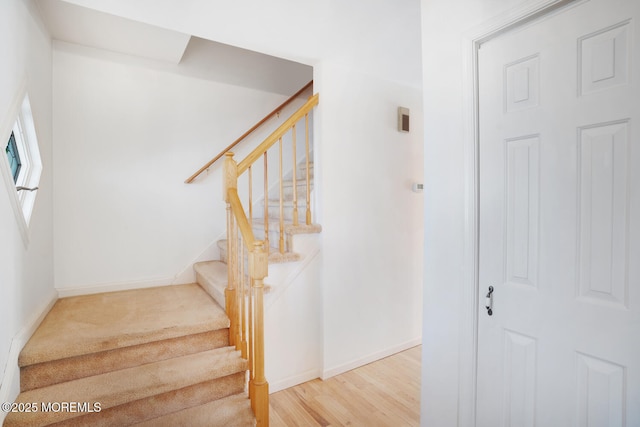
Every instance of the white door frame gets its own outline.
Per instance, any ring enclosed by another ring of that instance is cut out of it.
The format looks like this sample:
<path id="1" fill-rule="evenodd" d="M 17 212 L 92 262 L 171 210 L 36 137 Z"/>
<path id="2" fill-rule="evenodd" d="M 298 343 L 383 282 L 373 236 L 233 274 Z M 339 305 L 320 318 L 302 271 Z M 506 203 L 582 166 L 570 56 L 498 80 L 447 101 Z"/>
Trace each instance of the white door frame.
<path id="1" fill-rule="evenodd" d="M 465 156 L 465 238 L 465 273 L 464 282 L 468 287 L 462 292 L 461 329 L 460 340 L 458 425 L 463 426 L 476 426 L 476 393 L 478 348 L 479 284 L 479 142 L 479 87 L 478 54 L 481 44 L 510 30 L 561 8 L 583 3 L 589 0 L 533 0 L 505 13 L 501 14 L 470 30 L 463 35 L 464 75 L 464 94 L 465 122 L 464 126 Z"/>

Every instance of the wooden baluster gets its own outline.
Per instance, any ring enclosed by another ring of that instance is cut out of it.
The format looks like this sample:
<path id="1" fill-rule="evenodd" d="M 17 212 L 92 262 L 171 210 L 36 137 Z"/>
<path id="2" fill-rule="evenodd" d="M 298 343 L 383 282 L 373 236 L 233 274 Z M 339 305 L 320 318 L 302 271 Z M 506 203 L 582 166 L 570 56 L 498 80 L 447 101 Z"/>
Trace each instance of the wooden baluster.
<path id="1" fill-rule="evenodd" d="M 238 317 L 238 325 L 236 343 L 236 350 L 242 350 L 242 331 L 243 327 L 242 306 L 243 293 L 242 274 L 243 263 L 242 256 L 242 235 L 239 228 L 236 237 L 236 252 L 237 266 L 236 271 L 237 283 L 236 290 Z"/>
<path id="2" fill-rule="evenodd" d="M 227 221 L 228 225 L 227 234 L 227 266 L 228 284 L 225 290 L 225 310 L 231 321 L 230 326 L 229 335 L 230 345 L 235 345 L 235 331 L 236 327 L 235 318 L 235 303 L 236 291 L 234 277 L 233 254 L 233 241 L 234 217 L 230 206 L 227 207 Z"/>
<path id="3" fill-rule="evenodd" d="M 241 350 L 241 345 L 242 313 L 240 309 L 242 294 L 240 278 L 240 259 L 238 255 L 240 249 L 238 227 L 237 221 L 235 221 L 231 237 L 233 241 L 232 247 L 233 251 L 233 257 L 232 266 L 228 267 L 233 269 L 233 277 L 235 292 L 235 306 L 234 310 L 235 316 L 235 326 L 234 330 L 235 334 L 234 341 L 236 350 Z"/>
<path id="4" fill-rule="evenodd" d="M 249 276 L 247 303 L 247 323 L 246 340 L 248 341 L 248 345 L 246 358 L 248 359 L 249 373 L 249 381 L 253 378 L 254 369 L 253 366 L 253 345 L 252 341 L 253 325 L 253 316 L 251 292 L 252 292 L 252 281 Z M 253 227 L 253 208 L 252 185 L 252 169 L 251 165 L 248 169 L 248 181 L 249 203 L 249 223 L 250 227 Z M 246 248 L 248 257 L 249 248 Z M 244 346 L 247 346 L 246 342 Z"/>
<path id="5" fill-rule="evenodd" d="M 310 176 L 309 145 L 309 117 L 308 112 L 305 116 L 305 135 L 306 157 L 306 224 L 311 226 L 312 222 L 310 204 Z"/>
<path id="6" fill-rule="evenodd" d="M 245 250 L 246 246 L 243 238 L 241 238 L 240 247 L 240 263 L 241 267 L 240 270 L 241 274 L 240 279 L 240 288 L 239 292 L 240 298 L 241 327 L 240 330 L 241 354 L 244 359 L 247 359 L 247 320 L 246 313 L 247 315 L 246 304 L 246 279 L 247 267 L 245 261 Z"/>
<path id="7" fill-rule="evenodd" d="M 237 320 L 235 309 L 236 305 L 236 291 L 234 277 L 233 255 L 234 251 L 233 242 L 234 240 L 232 235 L 235 228 L 235 223 L 229 200 L 228 189 L 237 188 L 237 164 L 233 158 L 234 153 L 228 152 L 225 156 L 224 168 L 223 191 L 223 196 L 227 206 L 227 245 L 228 283 L 225 292 L 225 310 L 230 320 L 230 326 L 229 335 L 230 345 L 235 345 L 236 330 L 237 326 L 236 320 Z"/>
<path id="8" fill-rule="evenodd" d="M 238 313 L 238 326 L 236 329 L 236 336 L 234 340 L 236 343 L 236 350 L 240 350 L 242 346 L 242 311 L 240 311 L 240 304 L 242 300 L 242 283 L 241 281 L 242 277 L 240 273 L 241 265 L 240 266 L 241 259 L 238 255 L 243 242 L 239 241 L 242 237 L 238 228 L 238 220 L 236 217 L 236 227 L 234 248 L 235 248 L 233 255 L 235 260 L 233 264 L 236 284 L 236 313 Z"/>
<path id="9" fill-rule="evenodd" d="M 283 193 L 283 167 L 282 144 L 282 138 L 279 138 L 279 203 L 279 250 L 282 255 L 285 251 L 284 244 L 284 208 L 283 204 L 284 202 Z"/>
<path id="10" fill-rule="evenodd" d="M 254 330 L 255 376 L 250 385 L 253 389 L 252 407 L 256 416 L 257 426 L 261 427 L 269 425 L 269 387 L 265 377 L 264 368 L 264 309 L 263 281 L 268 273 L 268 254 L 264 249 L 262 242 L 256 241 L 249 256 L 250 262 L 250 274 L 253 279 L 253 289 L 255 293 L 255 305 L 254 309 L 255 321 Z"/>
<path id="11" fill-rule="evenodd" d="M 248 181 L 249 203 L 249 223 L 252 228 L 253 225 L 253 211 L 252 190 L 252 170 L 251 165 L 248 169 Z"/>
<path id="12" fill-rule="evenodd" d="M 248 305 L 248 356 L 249 378 L 249 389 L 248 387 L 249 398 L 253 399 L 255 394 L 254 385 L 255 372 L 254 357 L 254 289 L 254 282 L 249 270 L 249 282 Z"/>
<path id="13" fill-rule="evenodd" d="M 242 289 L 242 317 L 244 320 L 243 337 L 242 344 L 243 358 L 249 359 L 249 347 L 248 342 L 251 338 L 249 336 L 249 322 L 250 320 L 248 302 L 250 300 L 251 284 L 251 279 L 249 276 L 249 248 L 244 244 L 243 249 L 242 259 L 246 259 L 245 269 L 243 270 L 244 285 Z"/>
<path id="14" fill-rule="evenodd" d="M 293 225 L 295 226 L 299 225 L 298 212 L 297 187 L 297 156 L 296 151 L 297 147 L 296 136 L 296 126 L 294 123 L 292 130 L 292 138 L 293 168 L 292 176 L 293 194 Z"/>
<path id="15" fill-rule="evenodd" d="M 264 155 L 264 232 L 265 236 L 264 239 L 266 247 L 267 253 L 269 250 L 269 214 L 268 207 L 269 203 L 268 194 L 268 166 L 267 153 L 265 150 Z"/>

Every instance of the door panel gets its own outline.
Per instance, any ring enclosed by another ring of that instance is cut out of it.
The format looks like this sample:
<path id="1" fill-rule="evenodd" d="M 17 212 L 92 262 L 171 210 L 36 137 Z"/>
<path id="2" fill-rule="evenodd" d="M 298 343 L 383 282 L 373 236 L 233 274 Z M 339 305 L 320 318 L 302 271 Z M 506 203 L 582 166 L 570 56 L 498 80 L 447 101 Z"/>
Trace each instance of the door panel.
<path id="1" fill-rule="evenodd" d="M 509 283 L 537 287 L 538 251 L 539 187 L 539 149 L 540 141 L 539 134 L 520 138 L 510 139 L 505 141 L 507 184 L 505 199 L 506 205 L 506 279 Z"/>
<path id="2" fill-rule="evenodd" d="M 627 246 L 628 225 L 627 221 L 629 201 L 628 196 L 628 181 L 627 160 L 629 156 L 629 120 L 619 122 L 594 125 L 579 129 L 580 204 L 580 247 L 579 270 L 580 296 L 585 298 L 585 302 L 596 303 L 609 303 L 624 308 L 628 306 L 628 283 L 626 275 L 628 259 Z"/>
<path id="3" fill-rule="evenodd" d="M 482 297 L 478 323 L 477 427 L 511 426 L 640 426 L 640 137 L 637 123 L 640 118 L 640 33 L 635 23 L 640 17 L 639 0 L 592 0 L 575 3 L 503 34 L 483 44 L 479 51 L 480 172 L 479 293 L 483 297 L 493 285 L 493 314 L 489 317 Z"/>
<path id="4" fill-rule="evenodd" d="M 536 359 L 537 342 L 535 338 L 530 337 L 511 331 L 505 330 L 504 359 L 505 374 L 504 393 L 505 408 L 503 421 L 505 425 L 518 425 L 524 427 L 533 427 L 535 423 Z"/>

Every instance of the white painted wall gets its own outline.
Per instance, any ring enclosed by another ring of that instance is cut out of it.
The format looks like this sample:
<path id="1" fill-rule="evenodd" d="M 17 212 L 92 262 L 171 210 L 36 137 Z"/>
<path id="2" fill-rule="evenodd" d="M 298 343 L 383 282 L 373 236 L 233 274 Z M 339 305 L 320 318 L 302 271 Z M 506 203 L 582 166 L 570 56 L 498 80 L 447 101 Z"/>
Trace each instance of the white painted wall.
<path id="1" fill-rule="evenodd" d="M 537 2 L 514 0 L 422 0 L 422 47 L 425 150 L 424 156 L 425 194 L 424 300 L 421 422 L 422 426 L 473 426 L 473 360 L 471 354 L 474 345 L 472 329 L 474 280 L 472 243 L 473 233 L 472 215 L 473 211 L 472 165 L 473 159 L 473 129 L 468 114 L 471 110 L 472 90 L 470 75 L 470 38 L 479 26 L 519 5 Z"/>
<path id="2" fill-rule="evenodd" d="M 51 62 L 51 44 L 49 36 L 41 22 L 37 9 L 30 1 L 14 0 L 4 0 L 0 9 L 0 53 L 3 65 L 0 69 L 0 136 L 4 148 L 16 117 L 10 113 L 13 103 L 22 103 L 21 88 L 25 83 L 30 98 L 41 154 L 43 169 L 38 193 L 30 223 L 30 237 L 28 245 L 24 244 L 4 185 L 0 185 L 0 326 L 0 376 L 2 383 L 0 390 L 0 401 L 12 399 L 17 395 L 19 384 L 17 362 L 17 357 L 26 337 L 20 333 L 29 327 L 55 296 L 53 282 L 52 165 Z M 6 161 L 3 149 L 1 162 Z"/>
<path id="3" fill-rule="evenodd" d="M 410 192 L 412 181 L 422 181 L 423 163 L 422 103 L 421 98 L 419 1 L 383 0 L 372 2 L 364 9 L 361 3 L 335 0 L 311 4 L 287 0 L 267 4 L 256 0 L 245 3 L 180 1 L 164 0 L 161 7 L 149 1 L 130 2 L 115 0 L 69 0 L 76 4 L 181 32 L 313 65 L 316 91 L 321 95 L 315 123 L 316 198 L 320 209 L 318 220 L 323 226 L 322 268 L 317 278 L 322 295 L 323 376 L 332 375 L 418 343 L 421 337 L 423 195 Z M 82 275 L 88 278 L 90 270 L 97 271 L 107 280 L 121 280 L 115 274 L 134 280 L 150 273 L 152 261 L 162 267 L 153 274 L 162 274 L 169 257 L 184 256 L 164 236 L 166 232 L 162 230 L 152 254 L 142 254 L 144 265 L 133 268 L 122 250 L 140 252 L 142 238 L 155 237 L 152 224 L 182 228 L 172 213 L 186 214 L 189 222 L 201 221 L 200 214 L 185 208 L 172 208 L 162 222 L 151 218 L 150 214 L 163 210 L 165 201 L 149 200 L 149 209 L 136 219 L 144 221 L 139 236 L 128 237 L 126 227 L 102 231 L 99 224 L 85 224 L 81 218 L 73 221 L 98 238 L 126 242 L 126 247 L 110 242 L 104 250 L 96 243 L 92 266 L 82 266 Z M 132 197 L 115 197 L 128 192 L 120 177 L 115 177 L 109 185 L 116 185 L 118 191 L 110 192 L 106 183 L 92 180 L 109 198 L 92 200 L 91 218 L 121 215 L 126 226 Z M 58 208 L 72 215 L 62 202 L 79 204 L 72 199 L 84 193 L 65 192 L 56 204 L 56 246 L 60 229 L 69 229 L 72 219 L 61 218 Z M 412 133 L 397 133 L 396 126 L 398 105 L 412 109 Z M 69 280 L 74 273 L 57 268 L 71 263 L 56 258 L 56 282 L 59 286 L 79 284 Z M 94 59 L 87 59 L 85 65 L 97 74 L 103 65 L 112 74 L 119 71 L 108 64 L 90 64 Z M 148 193 L 157 183 L 140 173 L 138 182 Z M 116 98 L 120 86 L 113 86 L 108 89 L 86 89 Z M 83 257 L 82 248 L 69 245 L 62 250 Z M 149 86 L 154 81 L 141 81 L 127 87 L 135 96 L 138 85 Z M 121 107 L 114 102 L 107 111 L 96 111 L 97 116 Z M 114 260 L 124 271 L 106 268 Z M 64 193 L 65 180 L 57 180 L 57 189 Z M 175 155 L 175 163 L 186 164 L 189 160 Z M 86 243 L 89 237 L 81 236 L 77 243 Z M 104 145 L 114 138 L 101 138 Z M 158 146 L 147 147 L 157 154 Z M 171 186 L 169 182 L 161 181 L 160 186 Z M 56 140 L 65 138 L 56 131 Z M 60 61 L 56 52 L 56 70 Z M 58 153 L 55 162 L 63 162 Z M 212 215 L 204 215 L 213 224 Z"/>
<path id="4" fill-rule="evenodd" d="M 131 284 L 141 286 L 172 283 L 175 277 L 215 241 L 225 230 L 225 211 L 221 193 L 221 161 L 211 168 L 208 176 L 186 186 L 183 181 L 277 105 L 285 100 L 286 96 L 214 82 L 156 68 L 153 62 L 55 41 L 54 62 L 55 216 L 55 285 L 62 293 L 112 289 Z"/>
<path id="5" fill-rule="evenodd" d="M 321 248 L 322 234 L 293 235 L 293 245 L 296 251 L 302 255 L 301 262 L 269 265 L 269 275 L 265 280 L 265 284 L 276 285 L 265 296 L 265 371 L 271 393 L 317 378 L 322 375 L 323 357 L 323 310 L 321 280 L 323 266 Z"/>
<path id="6" fill-rule="evenodd" d="M 316 118 L 316 186 L 318 193 L 319 222 L 323 225 L 323 257 L 322 280 L 324 315 L 324 376 L 328 377 L 419 343 L 421 337 L 422 297 L 423 195 L 411 191 L 411 183 L 422 182 L 423 135 L 420 90 L 393 83 L 335 64 L 325 63 L 315 69 L 321 101 Z M 411 110 L 411 133 L 397 132 L 397 109 L 400 105 Z"/>

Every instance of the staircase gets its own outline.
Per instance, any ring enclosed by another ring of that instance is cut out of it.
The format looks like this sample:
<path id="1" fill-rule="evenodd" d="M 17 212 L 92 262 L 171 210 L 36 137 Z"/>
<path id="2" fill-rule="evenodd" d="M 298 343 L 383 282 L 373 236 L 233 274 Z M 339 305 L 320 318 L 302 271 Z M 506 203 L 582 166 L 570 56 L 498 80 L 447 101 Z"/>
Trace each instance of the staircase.
<path id="1" fill-rule="evenodd" d="M 263 217 L 253 219 L 251 223 L 254 234 L 257 239 L 264 240 L 265 235 L 269 236 L 270 247 L 268 260 L 269 264 L 279 264 L 300 261 L 302 257 L 299 253 L 295 252 L 295 235 L 318 233 L 323 229 L 319 224 L 306 225 L 305 223 L 293 224 L 294 209 L 293 202 L 293 181 L 290 174 L 283 180 L 284 246 L 282 253 L 278 247 L 279 237 L 279 198 L 270 198 L 267 203 L 268 209 L 268 232 L 265 234 L 265 221 Z M 228 284 L 228 243 L 227 239 L 222 239 L 217 242 L 220 253 L 220 260 L 206 261 L 194 264 L 197 280 L 220 306 L 225 306 L 225 290 Z M 297 192 L 302 195 L 306 190 L 306 165 L 304 162 L 298 165 L 296 175 L 305 178 L 296 180 Z M 265 286 L 265 293 L 268 297 L 276 289 L 271 285 L 268 277 Z M 309 188 L 313 190 L 313 163 L 309 162 Z M 262 214 L 264 211 L 265 201 L 263 199 L 253 211 Z M 298 203 L 298 208 L 304 212 L 307 203 L 303 200 Z"/>
<path id="2" fill-rule="evenodd" d="M 229 346 L 229 318 L 225 312 L 225 290 L 228 285 L 228 241 L 224 239 L 218 242 L 221 259 L 194 264 L 198 284 L 174 286 L 65 298 L 58 301 L 24 348 L 19 358 L 21 389 L 16 405 L 37 403 L 37 412 L 9 413 L 3 425 L 7 427 L 20 426 L 212 426 L 255 426 L 255 419 L 245 390 L 247 362 L 233 346 Z M 301 257 L 295 250 L 295 235 L 321 232 L 320 225 L 293 224 L 293 182 L 288 176 L 283 182 L 285 248 L 283 252 L 276 246 L 279 240 L 279 198 L 268 200 L 270 247 L 268 262 L 274 264 L 299 261 Z M 252 228 L 257 238 L 265 239 L 264 218 L 252 220 Z M 300 193 L 306 190 L 306 178 L 296 182 Z M 296 175 L 306 177 L 306 164 L 300 164 Z M 313 187 L 313 163 L 310 163 L 309 186 Z M 61 407 L 64 401 L 77 406 L 68 410 Z M 261 201 L 255 211 L 264 212 L 265 201 Z M 265 284 L 265 292 L 268 296 L 274 288 Z M 303 202 L 298 208 L 307 208 Z"/>
<path id="3" fill-rule="evenodd" d="M 20 354 L 21 391 L 15 406 L 24 412 L 10 412 L 3 423 L 5 427 L 24 426 L 246 426 L 256 424 L 245 390 L 247 362 L 234 347 L 229 347 L 229 319 L 222 308 L 197 284 L 191 284 L 66 298 L 58 300 Z"/>
<path id="4" fill-rule="evenodd" d="M 2 425 L 9 426 L 233 426 L 269 426 L 269 385 L 265 377 L 264 336 L 264 293 L 284 284 L 265 285 L 264 279 L 278 276 L 270 274 L 268 265 L 299 261 L 302 255 L 295 252 L 295 235 L 321 232 L 321 227 L 313 222 L 310 208 L 313 168 L 310 158 L 310 113 L 318 103 L 317 93 L 309 99 L 241 162 L 237 164 L 228 148 L 185 182 L 191 182 L 224 154 L 224 197 L 227 207 L 227 239 L 219 241 L 221 260 L 194 264 L 197 283 L 59 299 L 24 348 L 19 357 L 21 392 Z M 253 215 L 252 166 L 260 158 L 264 158 L 264 198 L 256 207 L 262 216 Z M 277 192 L 269 190 L 268 150 L 277 144 L 279 149 Z M 249 219 L 238 193 L 238 180 L 247 171 Z M 291 134 L 291 172 L 283 174 L 283 142 Z M 300 164 L 296 151 L 296 128 L 304 128 L 304 160 Z"/>

